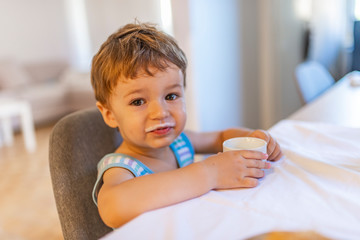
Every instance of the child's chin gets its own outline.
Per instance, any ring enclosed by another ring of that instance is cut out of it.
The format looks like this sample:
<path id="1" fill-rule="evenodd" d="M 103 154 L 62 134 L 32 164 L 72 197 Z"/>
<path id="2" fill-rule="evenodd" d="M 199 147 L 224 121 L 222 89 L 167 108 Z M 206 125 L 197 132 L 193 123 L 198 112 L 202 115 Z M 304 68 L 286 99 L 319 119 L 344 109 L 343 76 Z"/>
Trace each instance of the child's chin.
<path id="1" fill-rule="evenodd" d="M 154 148 L 160 148 L 167 147 L 172 144 L 172 143 L 175 139 L 174 137 L 170 137 L 169 135 L 169 137 L 158 139 L 152 140 L 150 144 L 151 147 Z"/>

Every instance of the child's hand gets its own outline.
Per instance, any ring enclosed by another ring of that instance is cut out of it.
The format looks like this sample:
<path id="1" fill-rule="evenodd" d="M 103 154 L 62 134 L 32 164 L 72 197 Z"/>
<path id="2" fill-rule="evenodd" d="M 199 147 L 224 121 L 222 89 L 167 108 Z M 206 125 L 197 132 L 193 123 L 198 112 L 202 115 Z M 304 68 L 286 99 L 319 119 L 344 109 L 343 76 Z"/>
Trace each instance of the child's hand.
<path id="1" fill-rule="evenodd" d="M 238 151 L 230 151 L 211 156 L 202 162 L 204 163 L 211 172 L 211 178 L 215 181 L 213 185 L 215 189 L 233 188 L 244 187 L 255 187 L 258 183 L 258 178 L 264 177 L 264 171 L 260 169 L 266 169 L 270 168 L 270 163 L 262 161 L 262 159 L 267 159 L 268 155 L 260 152 L 255 151 L 243 150 Z"/>
<path id="2" fill-rule="evenodd" d="M 249 134 L 249 137 L 255 137 L 260 138 L 266 141 L 267 143 L 267 152 L 269 156 L 268 160 L 272 161 L 276 161 L 280 159 L 283 155 L 279 144 L 277 142 L 269 133 L 263 130 L 255 130 Z"/>

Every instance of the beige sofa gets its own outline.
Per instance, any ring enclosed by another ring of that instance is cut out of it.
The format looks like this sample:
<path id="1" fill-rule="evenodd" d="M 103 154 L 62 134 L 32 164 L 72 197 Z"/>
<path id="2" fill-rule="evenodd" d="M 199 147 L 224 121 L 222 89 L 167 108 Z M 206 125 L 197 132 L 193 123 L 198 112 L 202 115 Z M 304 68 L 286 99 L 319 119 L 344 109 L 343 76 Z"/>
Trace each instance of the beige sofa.
<path id="1" fill-rule="evenodd" d="M 36 125 L 52 122 L 71 112 L 88 107 L 95 106 L 95 101 L 90 81 L 90 73 L 83 73 L 71 70 L 65 62 L 59 61 L 52 61 L 23 65 L 13 60 L 0 60 L 0 98 L 9 98 L 26 100 L 30 103 L 32 110 L 34 121 Z"/>

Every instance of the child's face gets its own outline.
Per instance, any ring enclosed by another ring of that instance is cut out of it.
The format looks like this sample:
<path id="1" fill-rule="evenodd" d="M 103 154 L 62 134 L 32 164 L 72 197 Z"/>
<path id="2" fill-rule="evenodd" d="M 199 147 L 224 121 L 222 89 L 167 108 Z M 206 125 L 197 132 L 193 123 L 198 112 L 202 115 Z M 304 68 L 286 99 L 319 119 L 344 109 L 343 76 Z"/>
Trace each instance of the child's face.
<path id="1" fill-rule="evenodd" d="M 186 112 L 184 94 L 184 82 L 183 75 L 179 68 L 172 64 L 164 71 L 158 71 L 150 68 L 151 71 L 155 71 L 153 76 L 140 75 L 135 79 L 127 79 L 118 83 L 110 99 L 111 110 L 98 105 L 101 111 L 107 124 L 112 127 L 118 127 L 125 142 L 130 147 L 145 149 L 150 148 L 160 148 L 169 146 L 179 134 L 183 131 L 186 120 Z"/>

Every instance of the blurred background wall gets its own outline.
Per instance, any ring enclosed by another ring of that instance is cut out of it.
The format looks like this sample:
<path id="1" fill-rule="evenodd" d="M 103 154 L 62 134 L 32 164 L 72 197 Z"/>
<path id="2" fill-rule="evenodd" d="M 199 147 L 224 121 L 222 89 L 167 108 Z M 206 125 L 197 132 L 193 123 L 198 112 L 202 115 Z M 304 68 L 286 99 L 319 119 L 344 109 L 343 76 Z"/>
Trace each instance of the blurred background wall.
<path id="1" fill-rule="evenodd" d="M 24 64 L 45 61 L 60 60 L 68 62 L 72 69 L 79 71 L 89 71 L 91 59 L 107 36 L 123 25 L 136 19 L 142 22 L 153 22 L 176 38 L 188 56 L 189 60 L 187 96 L 188 116 L 188 128 L 207 130 L 213 130 L 235 126 L 244 126 L 254 128 L 268 128 L 278 121 L 288 116 L 302 106 L 295 87 L 294 70 L 297 64 L 307 59 L 316 59 L 327 67 L 337 80 L 350 70 L 353 39 L 353 14 L 354 0 L 101 0 L 0 0 L 0 59 L 12 58 Z"/>

